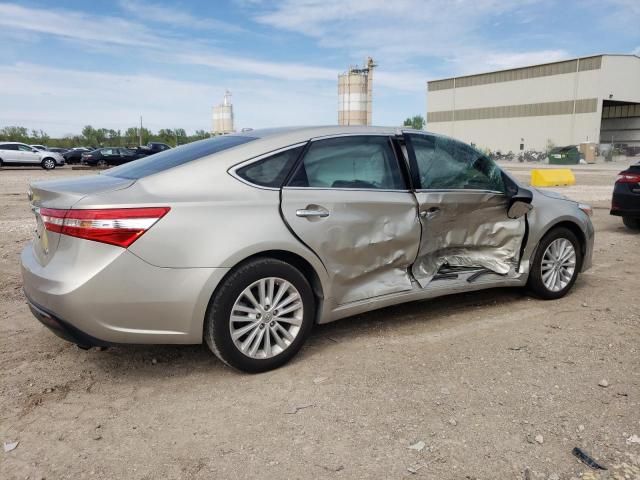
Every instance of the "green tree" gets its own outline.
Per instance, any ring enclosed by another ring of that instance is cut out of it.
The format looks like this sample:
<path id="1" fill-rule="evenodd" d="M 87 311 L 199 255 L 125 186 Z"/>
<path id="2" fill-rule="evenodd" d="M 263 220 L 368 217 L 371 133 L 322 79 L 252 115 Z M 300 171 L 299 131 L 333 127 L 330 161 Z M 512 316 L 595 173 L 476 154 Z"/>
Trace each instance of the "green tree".
<path id="1" fill-rule="evenodd" d="M 0 129 L 0 139 L 5 141 L 9 141 L 24 142 L 25 143 L 29 141 L 28 131 L 26 127 L 12 126 L 8 126 Z"/>
<path id="2" fill-rule="evenodd" d="M 189 140 L 194 141 L 209 138 L 210 134 L 204 130 L 196 130 L 194 135 Z"/>
<path id="3" fill-rule="evenodd" d="M 150 141 L 158 141 L 174 145 L 184 144 L 210 137 L 210 134 L 203 130 L 198 130 L 191 136 L 183 128 L 169 129 L 162 129 L 155 133 L 146 128 L 130 127 L 124 131 L 117 129 L 96 128 L 87 124 L 82 130 L 81 134 L 67 134 L 59 138 L 52 138 L 42 130 L 29 129 L 19 126 L 12 126 L 0 127 L 0 141 L 16 141 L 31 144 L 42 144 L 53 147 L 71 148 L 81 146 L 94 147 L 107 146 L 131 146 L 138 145 L 140 132 L 142 134 L 142 144 L 146 145 Z"/>
<path id="4" fill-rule="evenodd" d="M 403 126 L 411 127 L 412 128 L 417 130 L 421 130 L 423 129 L 425 125 L 425 121 L 423 116 L 419 115 L 415 115 L 415 116 L 407 118 L 404 122 Z"/>

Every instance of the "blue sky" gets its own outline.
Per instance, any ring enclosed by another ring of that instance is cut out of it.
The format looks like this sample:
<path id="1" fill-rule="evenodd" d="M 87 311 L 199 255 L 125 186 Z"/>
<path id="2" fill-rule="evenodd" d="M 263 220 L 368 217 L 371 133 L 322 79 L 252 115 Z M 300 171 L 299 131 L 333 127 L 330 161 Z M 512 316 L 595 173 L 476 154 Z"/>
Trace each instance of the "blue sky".
<path id="1" fill-rule="evenodd" d="M 42 130 L 56 136 L 79 132 L 84 124 L 117 129 L 136 125 L 141 114 L 147 127 L 156 130 L 160 128 L 211 129 L 211 106 L 221 101 L 225 88 L 232 91 L 237 127 L 264 127 L 337 123 L 337 74 L 373 55 L 379 65 L 374 80 L 373 122 L 380 125 L 398 125 L 408 116 L 426 113 L 426 80 L 600 53 L 640 53 L 640 0 L 584 0 L 580 1 L 520 0 L 287 0 L 276 2 L 256 0 L 164 2 L 160 0 L 82 1 L 75 0 L 0 2 L 0 126 L 19 125 Z"/>

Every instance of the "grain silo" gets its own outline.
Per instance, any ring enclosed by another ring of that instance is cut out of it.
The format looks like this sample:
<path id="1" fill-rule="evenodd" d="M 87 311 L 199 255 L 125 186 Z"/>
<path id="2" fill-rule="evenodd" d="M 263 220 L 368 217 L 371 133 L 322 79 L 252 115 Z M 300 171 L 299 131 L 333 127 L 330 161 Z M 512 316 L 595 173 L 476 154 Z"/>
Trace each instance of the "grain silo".
<path id="1" fill-rule="evenodd" d="M 376 65 L 370 56 L 367 61 L 366 67 L 362 68 L 352 67 L 345 73 L 338 76 L 338 125 L 371 125 L 372 113 L 372 97 L 373 69 Z"/>
<path id="2" fill-rule="evenodd" d="M 234 132 L 234 124 L 233 107 L 231 103 L 231 93 L 227 89 L 224 96 L 223 103 L 213 107 L 213 125 L 212 134 L 217 135 L 226 134 Z"/>

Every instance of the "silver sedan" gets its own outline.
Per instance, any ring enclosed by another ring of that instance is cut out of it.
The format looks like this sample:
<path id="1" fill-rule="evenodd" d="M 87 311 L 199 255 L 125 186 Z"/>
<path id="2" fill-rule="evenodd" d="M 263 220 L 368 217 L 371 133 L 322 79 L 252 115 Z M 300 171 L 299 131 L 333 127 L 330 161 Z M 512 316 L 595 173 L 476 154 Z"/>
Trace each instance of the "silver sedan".
<path id="1" fill-rule="evenodd" d="M 34 316 L 60 336 L 83 347 L 123 343 L 206 344 L 225 363 L 243 371 L 258 372 L 279 367 L 297 354 L 315 323 L 325 323 L 382 307 L 460 292 L 499 287 L 525 287 L 543 299 L 559 299 L 571 289 L 580 272 L 591 266 L 594 234 L 589 207 L 549 192 L 523 187 L 482 153 L 454 139 L 421 131 L 372 127 L 308 127 L 304 128 L 259 130 L 199 141 L 84 178 L 33 183 L 29 195 L 37 226 L 34 240 L 23 250 L 21 259 L 25 293 Z"/>

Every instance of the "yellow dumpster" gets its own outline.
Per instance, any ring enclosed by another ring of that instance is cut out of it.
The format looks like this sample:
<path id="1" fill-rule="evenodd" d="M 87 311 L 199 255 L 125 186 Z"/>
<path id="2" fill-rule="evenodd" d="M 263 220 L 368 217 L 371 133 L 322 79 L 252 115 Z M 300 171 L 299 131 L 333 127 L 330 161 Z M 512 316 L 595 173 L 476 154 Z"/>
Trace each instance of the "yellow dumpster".
<path id="1" fill-rule="evenodd" d="M 531 172 L 531 180 L 530 182 L 531 186 L 542 187 L 575 185 L 575 177 L 571 169 L 533 169 Z"/>

